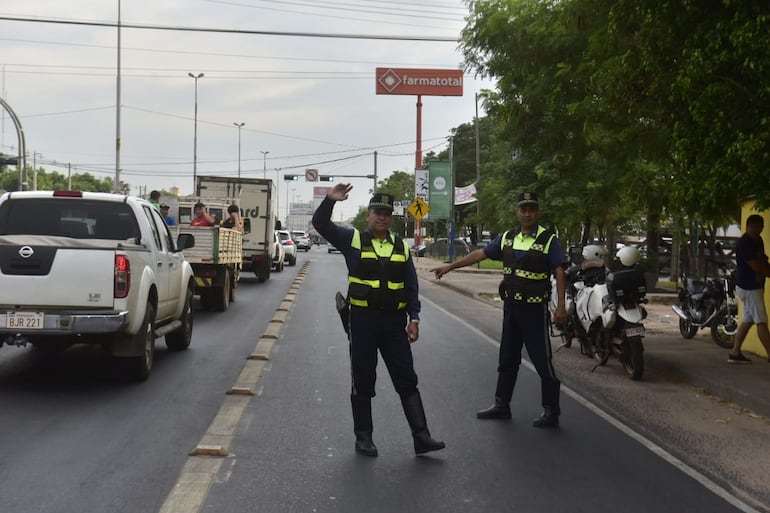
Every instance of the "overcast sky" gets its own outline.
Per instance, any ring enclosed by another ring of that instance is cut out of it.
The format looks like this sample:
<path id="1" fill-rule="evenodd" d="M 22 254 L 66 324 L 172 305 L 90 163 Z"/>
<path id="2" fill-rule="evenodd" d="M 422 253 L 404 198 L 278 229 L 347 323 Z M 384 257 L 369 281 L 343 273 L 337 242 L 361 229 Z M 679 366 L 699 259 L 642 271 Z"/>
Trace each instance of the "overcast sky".
<path id="1" fill-rule="evenodd" d="M 375 67 L 458 69 L 462 62 L 457 43 L 467 10 L 461 0 L 121 0 L 121 23 L 183 28 L 264 31 L 339 35 L 417 36 L 452 40 L 433 42 L 309 37 L 127 28 L 121 29 L 121 180 L 132 185 L 131 192 L 179 187 L 184 195 L 193 191 L 194 80 L 187 73 L 205 73 L 198 82 L 197 174 L 238 175 L 238 123 L 246 123 L 241 129 L 241 176 L 275 178 L 279 180 L 280 218 L 285 216 L 286 200 L 312 201 L 312 183 L 283 181 L 283 174 L 303 174 L 306 168 L 317 168 L 322 175 L 373 175 L 377 150 L 377 171 L 381 178 L 395 170 L 414 171 L 416 138 L 416 96 L 375 95 Z M 67 162 L 78 172 L 115 177 L 117 31 L 116 27 L 0 20 L 0 94 L 18 115 L 23 127 L 31 166 L 34 152 L 38 165 L 67 174 Z M 463 97 L 423 96 L 422 151 L 446 149 L 449 130 L 460 124 L 471 122 L 475 113 L 474 93 L 492 85 L 466 74 Z M 2 0 L 0 16 L 67 22 L 117 23 L 119 0 Z M 335 209 L 335 219 L 351 217 L 367 201 L 373 181 L 363 178 L 338 178 L 355 186 L 351 199 Z M 0 152 L 17 153 L 17 134 L 8 115 L 2 114 Z"/>

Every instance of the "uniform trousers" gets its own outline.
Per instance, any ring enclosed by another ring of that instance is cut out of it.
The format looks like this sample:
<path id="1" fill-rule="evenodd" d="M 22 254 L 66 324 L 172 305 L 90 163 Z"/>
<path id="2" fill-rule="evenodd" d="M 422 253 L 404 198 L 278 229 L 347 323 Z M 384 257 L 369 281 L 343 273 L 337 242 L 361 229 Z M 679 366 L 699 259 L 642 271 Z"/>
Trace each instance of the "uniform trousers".
<path id="1" fill-rule="evenodd" d="M 499 360 L 498 373 L 512 376 L 510 393 L 516 380 L 521 362 L 521 353 L 524 346 L 526 347 L 529 357 L 541 380 L 542 406 L 552 409 L 555 413 L 559 413 L 559 396 L 560 382 L 556 376 L 555 370 L 552 364 L 552 353 L 547 323 L 547 303 L 528 304 L 505 301 L 504 306 L 504 315 L 501 342 L 499 350 Z"/>
<path id="2" fill-rule="evenodd" d="M 350 353 L 352 377 L 352 394 L 371 398 L 375 396 L 376 369 L 378 361 L 378 351 L 386 365 L 395 389 L 402 399 L 410 396 L 417 391 L 418 379 L 414 369 L 412 352 L 406 331 L 407 317 L 405 311 L 384 311 L 352 306 L 350 313 Z"/>

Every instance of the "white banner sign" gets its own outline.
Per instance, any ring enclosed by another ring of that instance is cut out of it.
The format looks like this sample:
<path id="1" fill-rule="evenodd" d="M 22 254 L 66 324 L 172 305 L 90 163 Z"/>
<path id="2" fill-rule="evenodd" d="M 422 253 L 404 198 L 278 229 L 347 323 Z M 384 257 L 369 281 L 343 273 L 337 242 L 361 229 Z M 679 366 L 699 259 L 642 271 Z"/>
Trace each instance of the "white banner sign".
<path id="1" fill-rule="evenodd" d="M 455 187 L 455 198 L 454 205 L 461 205 L 471 203 L 477 201 L 476 196 L 476 188 L 474 183 L 470 185 L 465 187 Z"/>

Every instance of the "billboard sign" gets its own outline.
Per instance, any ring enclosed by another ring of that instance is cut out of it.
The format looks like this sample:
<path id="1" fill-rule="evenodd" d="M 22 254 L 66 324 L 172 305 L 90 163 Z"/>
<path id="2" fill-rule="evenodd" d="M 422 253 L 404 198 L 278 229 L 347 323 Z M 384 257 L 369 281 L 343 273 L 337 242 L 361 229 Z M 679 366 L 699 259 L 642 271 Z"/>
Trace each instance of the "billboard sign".
<path id="1" fill-rule="evenodd" d="M 451 218 L 451 210 L 453 186 L 450 161 L 442 161 L 434 160 L 429 162 L 429 199 L 428 203 L 430 206 L 432 219 L 447 219 Z"/>
<path id="2" fill-rule="evenodd" d="M 376 94 L 403 95 L 457 96 L 463 96 L 463 71 L 455 69 L 415 69 L 393 68 L 378 68 L 376 70 Z"/>

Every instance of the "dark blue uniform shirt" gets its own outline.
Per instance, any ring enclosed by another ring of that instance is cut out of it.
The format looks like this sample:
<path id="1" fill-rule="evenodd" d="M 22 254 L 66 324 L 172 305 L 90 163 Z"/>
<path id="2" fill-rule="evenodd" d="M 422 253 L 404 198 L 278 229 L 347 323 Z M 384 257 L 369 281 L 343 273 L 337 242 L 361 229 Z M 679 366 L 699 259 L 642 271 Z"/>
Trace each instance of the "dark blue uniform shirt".
<path id="1" fill-rule="evenodd" d="M 312 218 L 312 223 L 318 233 L 343 254 L 349 272 L 355 272 L 360 264 L 361 256 L 360 249 L 353 249 L 351 245 L 355 229 L 338 226 L 331 221 L 333 207 L 335 202 L 327 197 L 321 203 Z M 406 261 L 404 282 L 407 295 L 407 302 L 406 311 L 410 319 L 419 320 L 420 304 L 419 297 L 418 280 L 411 254 Z M 392 243 L 396 240 L 390 232 L 387 239 Z M 404 248 L 393 248 L 397 252 L 401 252 Z M 381 258 L 381 260 L 388 260 L 388 258 Z"/>
<path id="2" fill-rule="evenodd" d="M 548 258 L 550 270 L 568 264 L 568 259 L 564 253 L 557 237 L 554 237 L 549 247 Z M 503 234 L 500 234 L 486 246 L 483 250 L 486 256 L 493 260 L 502 260 L 502 238 Z M 512 239 L 521 232 L 521 226 L 514 230 L 510 230 L 508 238 Z M 535 237 L 540 226 L 536 225 L 532 233 L 524 236 Z M 524 251 L 516 250 L 516 255 L 517 259 L 523 256 Z"/>

